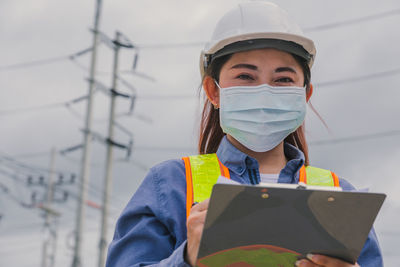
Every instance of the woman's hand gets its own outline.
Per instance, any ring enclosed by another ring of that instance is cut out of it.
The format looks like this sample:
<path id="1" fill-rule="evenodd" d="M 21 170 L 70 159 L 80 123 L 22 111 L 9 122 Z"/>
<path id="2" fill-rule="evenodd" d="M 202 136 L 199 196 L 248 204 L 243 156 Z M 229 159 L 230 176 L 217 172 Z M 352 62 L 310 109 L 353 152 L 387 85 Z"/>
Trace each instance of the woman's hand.
<path id="1" fill-rule="evenodd" d="M 307 254 L 307 259 L 303 259 L 296 262 L 296 266 L 299 267 L 322 267 L 320 266 L 329 267 L 360 267 L 357 263 L 354 265 L 335 258 L 330 257 L 321 255 L 317 255 Z"/>
<path id="2" fill-rule="evenodd" d="M 190 214 L 187 220 L 187 245 L 185 259 L 191 266 L 195 266 L 195 262 L 197 257 L 200 241 L 204 226 L 207 211 L 209 203 L 209 199 L 208 199 L 193 206 L 191 210 Z"/>

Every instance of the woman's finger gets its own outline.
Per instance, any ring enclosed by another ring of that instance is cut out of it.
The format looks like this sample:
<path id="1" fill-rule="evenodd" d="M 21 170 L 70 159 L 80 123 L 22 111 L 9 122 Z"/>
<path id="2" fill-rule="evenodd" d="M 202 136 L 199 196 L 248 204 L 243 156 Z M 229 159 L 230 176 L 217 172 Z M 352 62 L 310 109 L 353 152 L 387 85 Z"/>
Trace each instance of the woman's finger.
<path id="1" fill-rule="evenodd" d="M 191 213 L 194 212 L 203 211 L 208 209 L 209 201 L 209 199 L 207 199 L 203 201 L 194 205 L 193 206 L 191 209 Z"/>
<path id="2" fill-rule="evenodd" d="M 306 259 L 301 259 L 303 260 L 298 260 L 295 264 L 296 267 L 320 267 L 320 265 L 318 265 Z"/>
<path id="3" fill-rule="evenodd" d="M 205 220 L 207 212 L 207 210 L 202 210 L 204 211 L 198 211 L 190 214 L 190 215 L 187 220 L 187 227 L 188 229 L 192 229 L 200 226 L 203 227 Z"/>
<path id="4" fill-rule="evenodd" d="M 209 199 L 206 200 L 194 205 L 191 209 L 190 215 L 187 219 L 187 247 L 186 252 L 185 259 L 191 266 L 195 266 L 195 261 L 197 257 L 199 246 L 200 241 L 203 229 L 209 203 Z"/>

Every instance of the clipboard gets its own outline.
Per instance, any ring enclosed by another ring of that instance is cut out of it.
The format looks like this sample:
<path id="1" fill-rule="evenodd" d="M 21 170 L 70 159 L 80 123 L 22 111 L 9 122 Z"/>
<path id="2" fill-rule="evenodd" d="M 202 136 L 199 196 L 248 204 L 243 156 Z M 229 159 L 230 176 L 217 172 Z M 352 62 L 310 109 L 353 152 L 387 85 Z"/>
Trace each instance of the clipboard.
<path id="1" fill-rule="evenodd" d="M 227 184 L 216 184 L 213 188 L 199 249 L 196 266 L 200 267 L 271 266 L 293 266 L 298 259 L 303 258 L 309 253 L 325 255 L 335 257 L 354 264 L 359 256 L 377 215 L 386 197 L 386 194 L 365 192 L 333 191 L 311 189 L 301 186 L 294 188 L 286 188 L 262 186 Z"/>

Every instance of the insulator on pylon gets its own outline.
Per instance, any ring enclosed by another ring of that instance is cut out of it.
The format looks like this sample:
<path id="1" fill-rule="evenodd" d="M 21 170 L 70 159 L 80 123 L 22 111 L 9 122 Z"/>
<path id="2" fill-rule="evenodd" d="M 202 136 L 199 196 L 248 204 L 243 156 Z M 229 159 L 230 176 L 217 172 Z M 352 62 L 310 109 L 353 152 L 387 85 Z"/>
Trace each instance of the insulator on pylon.
<path id="1" fill-rule="evenodd" d="M 68 193 L 69 192 L 65 191 L 63 193 L 63 200 L 64 202 L 67 201 L 68 197 Z"/>
<path id="2" fill-rule="evenodd" d="M 31 197 L 31 201 L 32 203 L 36 203 L 36 198 L 37 194 L 35 190 L 33 193 L 32 191 Z"/>
<path id="3" fill-rule="evenodd" d="M 76 175 L 75 174 L 71 174 L 70 181 L 71 184 L 74 184 L 76 179 Z"/>
<path id="4" fill-rule="evenodd" d="M 33 183 L 33 178 L 30 174 L 27 178 L 27 183 L 28 185 L 32 185 Z"/>
<path id="5" fill-rule="evenodd" d="M 63 184 L 64 180 L 64 178 L 63 174 L 60 174 L 58 178 L 57 184 Z"/>

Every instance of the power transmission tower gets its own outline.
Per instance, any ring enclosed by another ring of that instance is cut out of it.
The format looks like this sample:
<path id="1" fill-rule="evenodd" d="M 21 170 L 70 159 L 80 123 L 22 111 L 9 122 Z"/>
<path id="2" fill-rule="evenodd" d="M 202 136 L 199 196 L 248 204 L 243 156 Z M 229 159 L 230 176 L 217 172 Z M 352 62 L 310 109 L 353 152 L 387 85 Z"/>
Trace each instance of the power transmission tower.
<path id="1" fill-rule="evenodd" d="M 54 267 L 55 265 L 56 246 L 57 238 L 57 222 L 55 217 L 61 216 L 58 212 L 52 209 L 51 205 L 53 201 L 54 189 L 55 162 L 56 151 L 53 147 L 51 152 L 50 171 L 47 186 L 46 199 L 45 204 L 39 207 L 45 211 L 45 238 L 43 243 L 42 252 L 42 267 Z"/>
<path id="2" fill-rule="evenodd" d="M 117 30 L 116 34 L 113 47 L 114 51 L 114 59 L 113 70 L 112 87 L 110 91 L 111 95 L 110 96 L 111 100 L 110 107 L 109 122 L 107 144 L 107 148 L 106 163 L 104 183 L 103 194 L 101 229 L 99 247 L 99 252 L 98 267 L 104 267 L 105 265 L 107 243 L 107 232 L 108 224 L 107 222 L 109 210 L 109 202 L 111 190 L 112 180 L 112 172 L 113 150 L 113 146 L 117 144 L 113 141 L 114 137 L 115 115 L 115 102 L 117 96 L 126 96 L 117 92 L 118 70 L 118 63 L 119 51 L 121 47 L 129 48 L 133 48 L 133 46 L 129 41 L 123 44 L 121 38 L 124 36 L 119 32 Z M 125 41 L 128 41 L 125 37 Z"/>
<path id="3" fill-rule="evenodd" d="M 82 159 L 81 174 L 81 183 L 78 202 L 75 231 L 75 240 L 72 267 L 81 267 L 82 265 L 81 255 L 82 249 L 82 234 L 84 226 L 85 206 L 86 204 L 89 176 L 90 154 L 91 142 L 92 115 L 93 103 L 94 81 L 96 69 L 96 61 L 98 40 L 99 38 L 98 34 L 101 10 L 102 0 L 97 0 L 93 34 L 93 46 L 91 58 L 88 99 L 87 103 L 86 118 L 84 136 L 84 147 Z"/>

